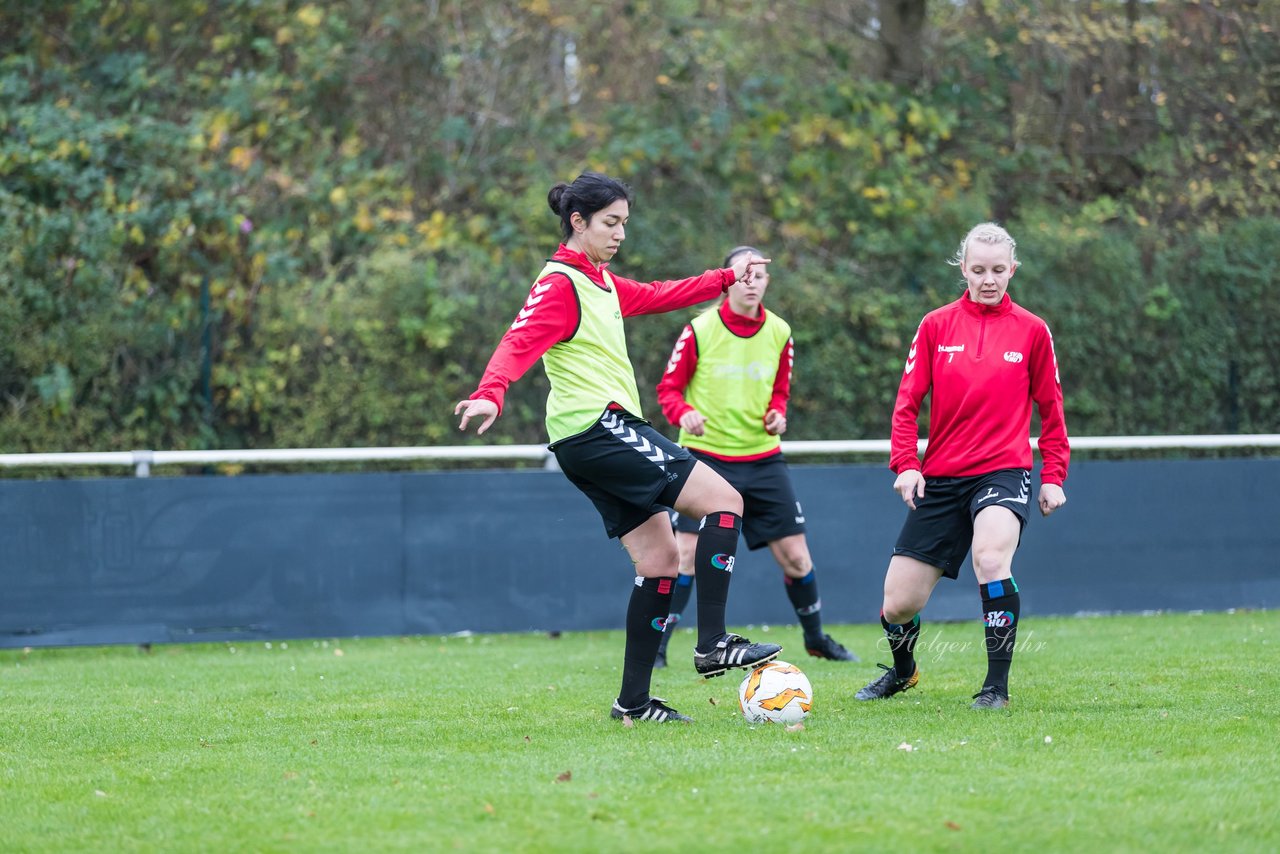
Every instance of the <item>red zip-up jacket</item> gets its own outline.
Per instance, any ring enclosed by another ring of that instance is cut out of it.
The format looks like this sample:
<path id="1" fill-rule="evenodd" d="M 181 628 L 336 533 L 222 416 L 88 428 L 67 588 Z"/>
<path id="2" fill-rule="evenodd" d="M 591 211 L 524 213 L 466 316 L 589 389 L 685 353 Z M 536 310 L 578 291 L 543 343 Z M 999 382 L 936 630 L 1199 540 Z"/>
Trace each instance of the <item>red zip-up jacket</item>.
<path id="1" fill-rule="evenodd" d="M 680 419 L 685 413 L 695 408 L 685 400 L 684 393 L 695 373 L 698 359 L 696 339 L 691 325 L 686 325 L 677 340 L 662 379 L 657 386 L 657 397 L 665 417 L 673 426 L 679 426 Z M 787 346 L 780 352 L 778 369 L 767 410 L 775 410 L 785 416 L 789 399 L 794 353 L 793 339 L 788 339 Z M 754 319 L 732 311 L 727 300 L 719 308 L 719 314 L 726 326 L 733 334 L 742 338 L 751 338 L 762 328 L 766 318 L 765 309 L 761 305 L 759 316 Z M 700 453 L 730 462 L 742 462 L 760 459 L 780 453 L 781 447 L 761 454 L 743 457 L 718 454 L 700 449 Z"/>
<path id="2" fill-rule="evenodd" d="M 576 291 L 568 276 L 562 273 L 552 273 L 534 284 L 523 307 L 503 337 L 488 363 L 477 389 L 469 398 L 492 400 L 502 410 L 506 390 L 555 344 L 568 340 L 577 332 L 581 314 Z M 623 317 L 665 312 L 707 301 L 720 295 L 735 281 L 733 271 L 727 268 L 707 271 L 700 275 L 681 280 L 641 283 L 610 273 L 618 294 Z M 552 259 L 577 268 L 599 287 L 608 289 L 601 272 L 607 264 L 598 268 L 582 253 L 561 244 Z"/>
<path id="3" fill-rule="evenodd" d="M 966 291 L 959 299 L 925 315 L 911 343 L 893 413 L 890 468 L 896 473 L 919 468 L 926 478 L 983 475 L 1003 468 L 1032 468 L 1032 455 L 1029 439 L 1032 402 L 1038 407 L 1041 423 L 1039 447 L 1043 461 L 1041 482 L 1061 485 L 1066 478 L 1070 455 L 1061 388 L 1051 334 L 1044 320 L 1012 302 L 1007 294 L 998 306 L 986 306 L 973 302 Z M 919 408 L 925 394 L 931 395 L 928 442 L 922 467 L 917 454 Z"/>

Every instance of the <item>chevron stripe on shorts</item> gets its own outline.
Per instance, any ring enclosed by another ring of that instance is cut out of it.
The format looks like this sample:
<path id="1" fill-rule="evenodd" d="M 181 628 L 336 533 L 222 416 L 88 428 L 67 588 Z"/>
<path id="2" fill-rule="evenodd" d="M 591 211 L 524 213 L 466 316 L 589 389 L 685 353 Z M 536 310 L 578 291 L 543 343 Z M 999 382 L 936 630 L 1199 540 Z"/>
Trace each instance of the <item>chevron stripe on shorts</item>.
<path id="1" fill-rule="evenodd" d="M 600 419 L 601 426 L 665 471 L 667 463 L 672 459 L 663 449 L 654 445 L 625 424 L 620 416 L 614 412 L 606 412 Z"/>

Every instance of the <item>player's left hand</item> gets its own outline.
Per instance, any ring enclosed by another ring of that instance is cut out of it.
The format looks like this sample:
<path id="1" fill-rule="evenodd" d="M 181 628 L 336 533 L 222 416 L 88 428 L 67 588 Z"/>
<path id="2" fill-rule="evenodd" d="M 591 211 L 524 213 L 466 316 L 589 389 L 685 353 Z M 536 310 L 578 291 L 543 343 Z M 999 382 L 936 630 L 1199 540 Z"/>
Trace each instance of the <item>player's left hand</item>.
<path id="1" fill-rule="evenodd" d="M 1039 490 L 1038 503 L 1042 516 L 1048 516 L 1066 503 L 1066 498 L 1064 490 L 1060 485 L 1048 483 L 1042 483 Z"/>
<path id="2" fill-rule="evenodd" d="M 766 431 L 769 435 L 780 436 L 787 430 L 787 421 L 785 417 L 780 411 L 770 409 L 767 413 L 764 420 L 764 426 Z"/>

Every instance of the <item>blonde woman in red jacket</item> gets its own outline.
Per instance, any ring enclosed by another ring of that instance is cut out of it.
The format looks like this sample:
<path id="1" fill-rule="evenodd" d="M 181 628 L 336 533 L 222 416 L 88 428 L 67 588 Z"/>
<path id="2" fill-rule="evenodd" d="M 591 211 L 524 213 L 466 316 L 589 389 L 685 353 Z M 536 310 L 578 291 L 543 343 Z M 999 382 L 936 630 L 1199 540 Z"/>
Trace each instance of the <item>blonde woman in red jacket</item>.
<path id="1" fill-rule="evenodd" d="M 881 620 L 895 664 L 856 694 L 858 700 L 884 699 L 916 686 L 921 675 L 912 653 L 920 633 L 919 615 L 941 577 L 957 578 L 960 565 L 970 551 L 981 598 L 988 666 L 986 677 L 972 705 L 980 709 L 1000 709 L 1009 704 L 1008 678 L 1020 615 L 1019 588 L 1012 574 L 1012 561 L 1030 513 L 1032 456 L 1029 433 L 1033 403 L 1042 419 L 1039 446 L 1043 460 L 1037 506 L 1046 517 L 1066 503 L 1063 486 L 1070 458 L 1061 387 L 1051 333 L 1043 320 L 1012 302 L 1006 290 L 1018 266 L 1015 241 L 1003 227 L 984 222 L 969 231 L 952 261 L 963 273 L 966 289 L 959 299 L 926 315 L 910 345 L 893 415 L 890 468 L 898 475 L 893 487 L 909 509 L 886 574 Z M 930 396 L 929 439 L 923 462 L 918 457 L 918 416 L 924 397 Z"/>

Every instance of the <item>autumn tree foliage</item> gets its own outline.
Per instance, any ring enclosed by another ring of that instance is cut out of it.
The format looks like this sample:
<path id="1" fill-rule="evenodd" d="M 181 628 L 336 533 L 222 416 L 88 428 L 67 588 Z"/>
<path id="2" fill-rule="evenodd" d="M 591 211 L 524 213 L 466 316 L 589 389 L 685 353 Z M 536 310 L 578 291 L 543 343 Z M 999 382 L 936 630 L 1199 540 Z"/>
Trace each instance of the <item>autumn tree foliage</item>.
<path id="1" fill-rule="evenodd" d="M 620 175 L 638 190 L 627 243 L 615 265 L 634 278 L 670 278 L 718 265 L 726 248 L 746 241 L 768 247 L 776 262 L 769 302 L 792 322 L 798 342 L 792 439 L 884 437 L 905 348 L 920 314 L 959 292 L 946 258 L 972 222 L 997 217 L 1020 239 L 1015 297 L 1052 323 L 1073 433 L 1275 432 L 1280 426 L 1280 303 L 1273 255 L 1280 240 L 1280 7 L 1273 3 L 1040 0 L 815 0 L 801 4 L 747 0 L 496 0 L 486 1 L 86 0 L 0 1 L 0 449 L 10 452 L 140 448 L 277 447 L 455 443 L 451 404 L 469 392 L 558 233 L 544 202 L 548 185 L 590 167 Z M 647 410 L 681 316 L 637 319 L 630 340 Z M 498 440 L 540 442 L 544 380 L 537 369 L 512 390 Z"/>

